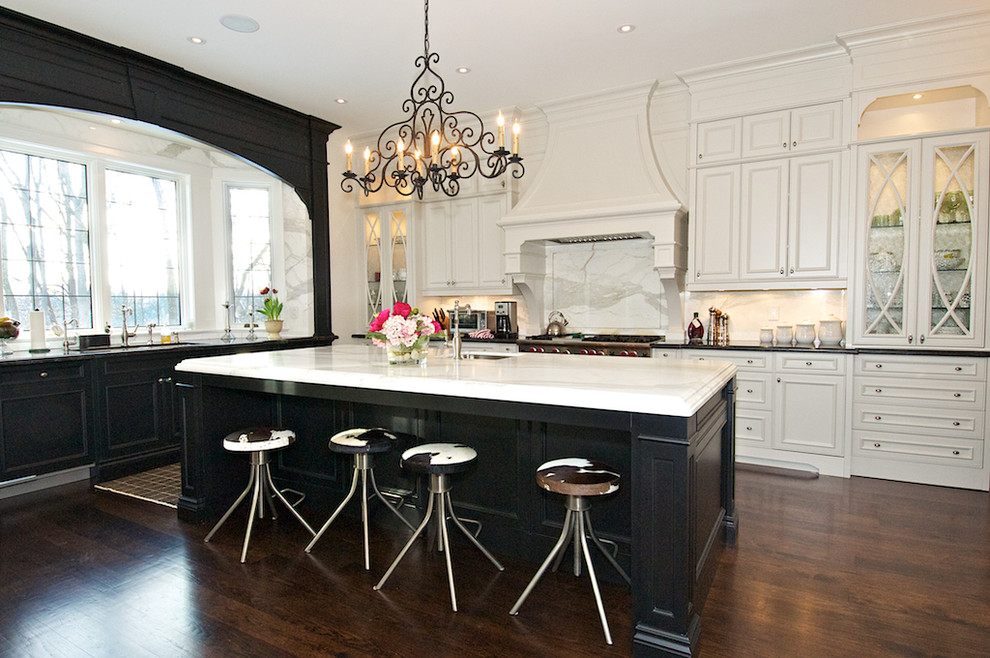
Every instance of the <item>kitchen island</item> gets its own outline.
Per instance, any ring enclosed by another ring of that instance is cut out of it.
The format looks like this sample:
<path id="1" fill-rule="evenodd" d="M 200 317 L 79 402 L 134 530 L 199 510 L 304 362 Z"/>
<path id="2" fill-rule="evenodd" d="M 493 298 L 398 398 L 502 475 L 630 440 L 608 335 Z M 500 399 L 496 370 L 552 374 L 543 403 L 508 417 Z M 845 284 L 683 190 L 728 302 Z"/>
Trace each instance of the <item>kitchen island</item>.
<path id="1" fill-rule="evenodd" d="M 702 607 L 724 544 L 734 542 L 734 366 L 724 362 L 691 362 L 533 354 L 490 355 L 486 358 L 455 360 L 433 353 L 425 366 L 388 366 L 382 349 L 357 345 L 335 346 L 189 359 L 177 365 L 176 387 L 183 420 L 183 489 L 178 511 L 181 519 L 203 523 L 219 516 L 244 484 L 243 464 L 224 454 L 220 439 L 232 430 L 255 424 L 280 424 L 296 430 L 298 443 L 280 453 L 276 478 L 313 493 L 342 491 L 350 477 L 350 464 L 330 457 L 325 440 L 337 430 L 355 426 L 384 426 L 406 434 L 414 442 L 450 441 L 467 443 L 479 452 L 478 468 L 455 483 L 455 502 L 484 523 L 484 541 L 492 550 L 514 554 L 538 564 L 559 533 L 562 504 L 534 485 L 535 468 L 546 459 L 580 455 L 617 466 L 624 479 L 619 493 L 594 502 L 596 531 L 620 545 L 619 560 L 631 568 L 635 631 L 632 642 L 635 655 L 689 656 L 695 653 Z M 392 460 L 379 460 L 379 483 L 406 482 L 414 492 L 419 484 L 400 473 Z"/>

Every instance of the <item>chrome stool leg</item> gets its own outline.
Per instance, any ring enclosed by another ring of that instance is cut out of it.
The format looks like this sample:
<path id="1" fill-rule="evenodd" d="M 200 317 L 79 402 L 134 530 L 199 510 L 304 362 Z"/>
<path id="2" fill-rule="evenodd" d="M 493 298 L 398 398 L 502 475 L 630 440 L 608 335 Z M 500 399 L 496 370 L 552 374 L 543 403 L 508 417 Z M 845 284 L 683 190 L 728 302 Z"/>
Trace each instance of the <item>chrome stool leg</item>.
<path id="1" fill-rule="evenodd" d="M 492 563 L 499 571 L 504 571 L 504 567 L 477 539 L 475 535 L 467 530 L 464 526 L 461 519 L 457 517 L 454 511 L 449 491 L 443 494 L 445 498 L 450 515 L 455 524 L 464 534 Z M 475 523 L 479 523 L 479 531 L 480 529 L 480 523 L 475 521 Z M 462 521 L 471 521 L 466 519 Z"/>
<path id="2" fill-rule="evenodd" d="M 430 521 L 432 515 L 434 504 L 434 498 L 432 494 L 429 497 L 427 509 L 424 518 L 400 552 L 377 584 L 372 588 L 377 591 L 381 589 L 398 564 Z"/>
<path id="3" fill-rule="evenodd" d="M 571 537 L 571 529 L 573 513 L 568 509 L 566 513 L 561 533 L 556 543 L 541 565 L 537 572 L 531 580 L 510 611 L 509 615 L 516 615 L 524 602 L 544 574 L 551 562 L 555 557 L 563 554 L 563 550 Z"/>
<path id="4" fill-rule="evenodd" d="M 556 543 L 508 614 L 516 615 L 524 602 L 553 561 L 555 571 L 559 564 L 569 543 L 573 544 L 574 564 L 574 574 L 579 577 L 582 557 L 587 569 L 606 641 L 609 645 L 613 644 L 588 543 L 589 537 L 628 584 L 630 579 L 611 554 L 608 553 L 594 532 L 588 513 L 589 506 L 584 496 L 568 495 L 566 503 L 566 513 L 561 533 Z"/>
<path id="5" fill-rule="evenodd" d="M 289 510 L 303 525 L 311 534 L 315 534 L 311 527 L 275 486 L 270 473 L 269 456 L 267 452 L 256 451 L 251 453 L 251 470 L 248 485 L 205 538 L 203 542 L 209 542 L 217 531 L 247 496 L 251 491 L 251 504 L 247 522 L 247 527 L 241 553 L 241 563 L 245 562 L 251 536 L 255 515 L 263 519 L 266 498 L 275 518 L 275 506 L 273 501 L 272 494 L 284 503 Z"/>
<path id="6" fill-rule="evenodd" d="M 369 475 L 373 492 L 410 530 L 414 530 L 413 526 L 384 497 L 379 490 L 374 478 L 374 471 L 371 466 L 370 453 L 355 453 L 354 466 L 351 485 L 348 493 L 329 518 L 305 549 L 308 554 L 317 542 L 355 494 L 359 477 L 361 481 L 361 510 L 363 533 L 363 542 L 365 565 L 365 570 L 370 570 L 370 556 L 368 506 L 368 483 Z"/>

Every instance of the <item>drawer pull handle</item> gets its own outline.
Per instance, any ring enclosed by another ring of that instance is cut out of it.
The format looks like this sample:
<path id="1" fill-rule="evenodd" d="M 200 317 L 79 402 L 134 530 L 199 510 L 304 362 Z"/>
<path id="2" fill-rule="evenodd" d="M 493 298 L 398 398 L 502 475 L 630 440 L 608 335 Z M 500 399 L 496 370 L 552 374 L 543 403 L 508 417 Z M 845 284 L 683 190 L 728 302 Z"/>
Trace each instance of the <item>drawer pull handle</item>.
<path id="1" fill-rule="evenodd" d="M 777 383 L 780 383 L 781 382 L 781 378 L 777 377 L 779 378 L 776 378 Z"/>
<path id="2" fill-rule="evenodd" d="M 953 450 L 952 453 L 954 455 L 958 455 L 961 453 L 957 450 Z"/>
<path id="3" fill-rule="evenodd" d="M 754 363 L 752 359 L 748 359 L 747 362 L 748 364 L 752 364 Z"/>
<path id="4" fill-rule="evenodd" d="M 873 444 L 875 448 L 880 448 L 881 446 L 881 444 L 879 443 L 875 443 Z"/>
<path id="5" fill-rule="evenodd" d="M 747 426 L 746 429 L 748 431 L 753 431 L 753 428 L 751 426 Z"/>
<path id="6" fill-rule="evenodd" d="M 751 393 L 753 393 L 753 389 L 747 389 L 747 393 L 753 394 Z"/>
<path id="7" fill-rule="evenodd" d="M 812 366 L 812 362 L 808 361 L 810 362 L 806 362 L 806 366 Z"/>
<path id="8" fill-rule="evenodd" d="M 878 388 L 874 390 L 876 391 L 875 392 L 879 394 L 880 393 L 882 393 L 882 389 Z"/>
<path id="9" fill-rule="evenodd" d="M 883 365 L 879 363 L 874 366 L 878 369 L 880 369 L 884 366 Z"/>
<path id="10" fill-rule="evenodd" d="M 882 417 L 880 416 L 875 416 L 875 420 L 880 421 L 882 420 Z"/>
<path id="11" fill-rule="evenodd" d="M 953 421 L 953 426 L 960 426 L 960 422 L 958 421 Z"/>
<path id="12" fill-rule="evenodd" d="M 955 398 L 957 398 L 961 397 L 961 393 L 957 393 L 959 392 L 953 394 Z"/>
<path id="13" fill-rule="evenodd" d="M 962 371 L 962 367 L 958 366 L 956 366 L 955 369 L 956 372 L 960 372 Z"/>
<path id="14" fill-rule="evenodd" d="M 40 373 L 40 377 L 44 378 L 48 376 L 48 373 L 45 371 L 44 371 Z"/>

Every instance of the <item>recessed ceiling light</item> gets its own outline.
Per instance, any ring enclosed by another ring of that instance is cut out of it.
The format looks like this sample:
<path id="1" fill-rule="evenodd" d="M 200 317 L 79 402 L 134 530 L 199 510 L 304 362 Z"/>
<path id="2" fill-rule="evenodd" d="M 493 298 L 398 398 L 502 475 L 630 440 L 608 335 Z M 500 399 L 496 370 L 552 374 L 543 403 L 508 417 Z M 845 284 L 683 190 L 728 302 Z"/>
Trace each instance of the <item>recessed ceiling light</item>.
<path id="1" fill-rule="evenodd" d="M 618 27 L 617 31 L 621 33 L 627 33 L 631 32 L 635 30 L 635 26 L 630 24 L 625 24 Z"/>
<path id="2" fill-rule="evenodd" d="M 240 15 L 231 15 L 221 16 L 220 23 L 225 27 L 233 31 L 244 33 L 252 33 L 258 31 L 260 27 L 259 23 L 255 20 L 249 17 Z"/>
<path id="3" fill-rule="evenodd" d="M 348 101 L 346 99 L 342 98 L 338 98 L 334 101 L 338 104 L 346 104 Z"/>
<path id="4" fill-rule="evenodd" d="M 917 100 L 922 98 L 923 96 L 923 94 L 919 93 L 917 93 L 913 95 L 913 99 Z"/>
<path id="5" fill-rule="evenodd" d="M 468 74 L 471 70 L 471 69 L 467 67 L 459 67 L 456 69 L 457 73 L 464 74 Z"/>
<path id="6" fill-rule="evenodd" d="M 190 36 L 187 40 L 191 43 L 192 43 L 196 45 L 201 45 L 205 43 L 205 41 L 203 38 L 195 36 Z"/>

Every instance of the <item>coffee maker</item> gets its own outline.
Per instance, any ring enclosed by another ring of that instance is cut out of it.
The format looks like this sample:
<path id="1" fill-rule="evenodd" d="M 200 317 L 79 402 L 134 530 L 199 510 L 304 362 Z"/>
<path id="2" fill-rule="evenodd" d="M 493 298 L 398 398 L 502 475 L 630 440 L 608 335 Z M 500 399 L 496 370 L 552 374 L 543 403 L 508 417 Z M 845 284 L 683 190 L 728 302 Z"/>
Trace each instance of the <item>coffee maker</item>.
<path id="1" fill-rule="evenodd" d="M 494 303 L 495 330 L 494 334 L 496 338 L 507 338 L 512 339 L 518 337 L 517 313 L 517 302 L 513 301 L 499 301 Z"/>

